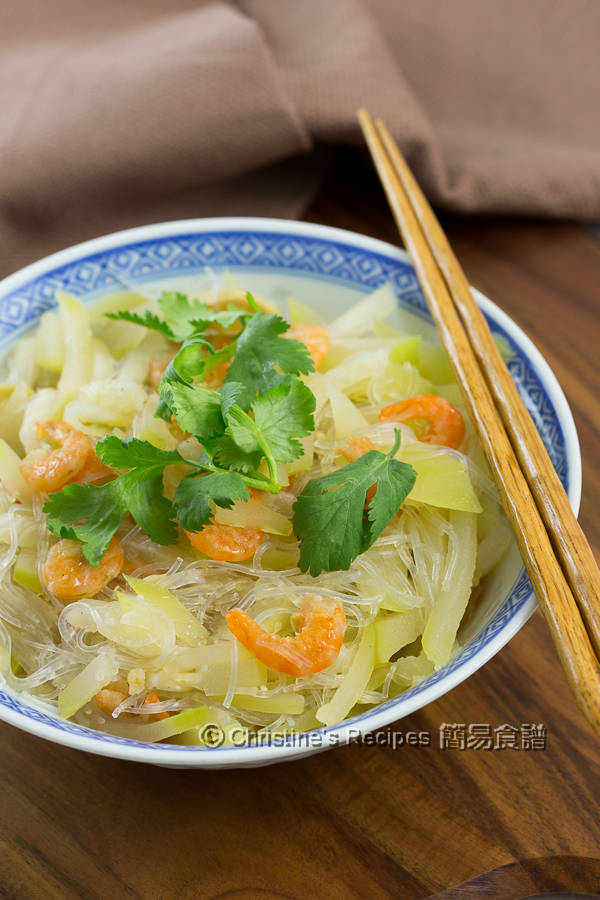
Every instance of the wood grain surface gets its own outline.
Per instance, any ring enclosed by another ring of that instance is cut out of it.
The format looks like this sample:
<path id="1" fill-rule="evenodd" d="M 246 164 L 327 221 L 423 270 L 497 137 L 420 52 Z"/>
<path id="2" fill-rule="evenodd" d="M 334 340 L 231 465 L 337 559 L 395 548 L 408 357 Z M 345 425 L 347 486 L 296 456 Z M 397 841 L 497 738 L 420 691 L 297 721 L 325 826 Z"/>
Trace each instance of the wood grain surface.
<path id="1" fill-rule="evenodd" d="M 259 898 L 454 898 L 486 897 L 509 900 L 540 891 L 574 890 L 600 892 L 600 746 L 571 697 L 542 618 L 538 612 L 508 646 L 487 665 L 444 698 L 390 727 L 392 732 L 430 732 L 431 746 L 351 745 L 296 762 L 263 769 L 205 772 L 179 772 L 95 757 L 51 744 L 0 724 L 0 896 L 10 898 Z M 580 520 L 594 547 L 600 547 L 600 409 L 598 365 L 599 328 L 600 239 L 576 225 L 446 217 L 442 222 L 472 283 L 497 302 L 525 329 L 553 367 L 572 406 L 583 450 L 584 488 Z M 309 210 L 306 218 L 395 241 L 395 228 L 376 180 L 362 156 L 344 153 Z M 441 750 L 438 731 L 443 723 L 544 724 L 547 730 L 546 750 Z"/>

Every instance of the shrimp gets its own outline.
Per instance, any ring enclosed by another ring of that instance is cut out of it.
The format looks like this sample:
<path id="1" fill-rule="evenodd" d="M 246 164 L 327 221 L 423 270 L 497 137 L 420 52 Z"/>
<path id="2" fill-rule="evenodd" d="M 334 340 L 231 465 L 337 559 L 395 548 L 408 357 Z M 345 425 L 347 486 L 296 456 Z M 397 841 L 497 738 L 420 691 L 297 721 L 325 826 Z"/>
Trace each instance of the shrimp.
<path id="1" fill-rule="evenodd" d="M 264 532 L 253 528 L 232 526 L 224 524 L 208 524 L 198 532 L 185 532 L 193 547 L 215 561 L 240 562 L 248 559 L 253 556 L 264 538 Z"/>
<path id="2" fill-rule="evenodd" d="M 285 337 L 296 340 L 302 343 L 307 347 L 316 369 L 321 365 L 330 347 L 330 338 L 326 329 L 319 325 L 307 323 L 297 323 L 291 325 L 285 334 Z"/>
<path id="3" fill-rule="evenodd" d="M 93 566 L 85 560 L 81 552 L 81 545 L 77 541 L 61 539 L 50 548 L 44 566 L 44 573 L 48 590 L 61 600 L 71 601 L 96 596 L 110 581 L 122 572 L 124 561 L 124 554 L 120 542 L 113 537 L 98 566 Z"/>
<path id="4" fill-rule="evenodd" d="M 96 454 L 95 445 L 91 443 L 87 459 L 83 466 L 67 483 L 93 483 L 104 482 L 114 477 L 114 472 L 112 468 L 102 463 Z"/>
<path id="5" fill-rule="evenodd" d="M 94 698 L 96 704 L 101 711 L 111 715 L 114 711 L 129 695 L 128 683 L 123 680 L 119 680 L 108 684 L 97 693 Z"/>
<path id="6" fill-rule="evenodd" d="M 342 646 L 346 625 L 346 619 L 343 607 L 339 602 L 313 595 L 307 595 L 298 616 L 303 627 L 294 637 L 283 637 L 267 632 L 245 612 L 239 609 L 229 611 L 226 617 L 227 625 L 232 634 L 265 665 L 277 671 L 296 677 L 300 677 L 317 673 L 331 665 L 336 659 Z"/>
<path id="7" fill-rule="evenodd" d="M 43 423 L 37 423 L 37 430 L 40 437 L 46 434 L 58 445 L 57 449 L 48 452 L 42 448 L 36 449 L 27 454 L 20 467 L 21 473 L 25 479 L 34 489 L 49 493 L 59 490 L 78 475 L 87 463 L 90 455 L 94 450 L 88 437 L 63 421 L 53 420 Z"/>
<path id="8" fill-rule="evenodd" d="M 409 422 L 414 420 L 423 419 L 427 420 L 426 424 L 420 427 L 417 435 L 420 441 L 457 448 L 461 445 L 465 432 L 465 426 L 462 414 L 446 400 L 442 397 L 435 395 L 418 395 L 394 403 L 380 410 L 379 420 L 383 422 L 395 421 L 400 422 Z"/>
<path id="9" fill-rule="evenodd" d="M 339 448 L 341 452 L 346 458 L 350 462 L 356 461 L 366 453 L 375 449 L 375 446 L 369 437 L 349 437 L 346 443 Z"/>

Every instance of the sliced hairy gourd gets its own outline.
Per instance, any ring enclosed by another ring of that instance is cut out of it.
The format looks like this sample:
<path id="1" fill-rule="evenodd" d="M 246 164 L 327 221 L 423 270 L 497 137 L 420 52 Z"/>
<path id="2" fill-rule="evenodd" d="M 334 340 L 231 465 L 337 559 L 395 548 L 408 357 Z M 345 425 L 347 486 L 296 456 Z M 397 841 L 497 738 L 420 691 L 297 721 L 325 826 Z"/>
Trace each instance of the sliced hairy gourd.
<path id="1" fill-rule="evenodd" d="M 117 601 L 90 600 L 73 603 L 65 610 L 64 614 L 71 625 L 86 632 L 101 634 L 115 645 L 130 654 L 149 661 L 163 653 L 173 651 L 176 641 L 175 627 L 171 618 L 159 607 L 136 596 L 119 592 Z"/>
<path id="2" fill-rule="evenodd" d="M 141 384 L 147 379 L 151 361 L 165 353 L 169 345 L 164 337 L 154 332 L 149 332 L 140 345 L 124 354 L 120 360 L 118 370 L 118 381 L 133 381 Z M 174 348 L 171 354 L 175 354 Z"/>
<path id="3" fill-rule="evenodd" d="M 105 342 L 96 337 L 92 339 L 93 364 L 92 371 L 92 378 L 94 381 L 110 379 L 113 375 L 115 370 L 115 362 Z"/>
<path id="4" fill-rule="evenodd" d="M 131 727 L 131 738 L 138 740 L 152 742 L 159 742 L 194 729 L 198 729 L 212 721 L 212 711 L 207 705 L 193 709 L 185 710 L 169 717 L 158 721 Z"/>
<path id="5" fill-rule="evenodd" d="M 484 538 L 478 542 L 477 558 L 474 576 L 474 584 L 476 584 L 499 564 L 509 548 L 512 538 L 512 533 L 507 523 L 501 520 L 491 528 Z"/>
<path id="6" fill-rule="evenodd" d="M 365 429 L 368 425 L 367 421 L 361 412 L 349 398 L 332 384 L 328 384 L 328 390 L 332 413 L 335 426 L 335 433 L 337 439 L 343 440 L 355 432 Z"/>
<path id="7" fill-rule="evenodd" d="M 13 665 L 11 653 L 11 636 L 3 622 L 0 619 L 0 677 L 9 678 L 13 672 Z"/>
<path id="8" fill-rule="evenodd" d="M 61 374 L 58 384 L 58 391 L 64 404 L 75 398 L 82 387 L 88 383 L 92 375 L 93 367 L 93 359 L 92 336 L 87 309 L 80 299 L 58 290 L 56 296 L 59 306 L 64 339 L 64 357 Z"/>
<path id="9" fill-rule="evenodd" d="M 298 300 L 292 296 L 288 296 L 287 301 L 289 316 L 289 320 L 292 324 L 301 323 L 310 323 L 325 324 L 324 318 L 316 311 L 307 305 Z"/>
<path id="10" fill-rule="evenodd" d="M 36 339 L 35 335 L 29 335 L 19 339 L 12 349 L 8 361 L 8 374 L 7 381 L 14 383 L 24 382 L 30 387 L 34 387 L 38 372 L 38 368 L 35 357 L 35 347 Z"/>
<path id="11" fill-rule="evenodd" d="M 339 344 L 331 344 L 326 354 L 324 359 L 319 368 L 322 373 L 326 373 L 331 370 L 337 367 L 356 351 L 341 343 Z"/>
<path id="12" fill-rule="evenodd" d="M 39 326 L 35 336 L 35 347 L 34 354 L 36 363 L 41 367 L 57 374 L 61 372 L 64 363 L 65 349 L 64 322 L 59 310 L 54 309 L 46 312 L 40 317 Z"/>
<path id="13" fill-rule="evenodd" d="M 330 701 L 319 708 L 316 714 L 317 719 L 325 725 L 332 725 L 342 721 L 358 701 L 365 689 L 373 670 L 375 662 L 375 656 L 376 634 L 374 624 L 372 623 L 364 628 L 363 633 L 349 668 L 342 682 L 333 695 Z"/>
<path id="14" fill-rule="evenodd" d="M 248 527 L 276 535 L 289 536 L 292 532 L 291 520 L 257 500 L 252 498 L 245 502 L 236 501 L 230 510 L 216 506 L 214 520 L 218 523 L 243 528 Z"/>
<path id="15" fill-rule="evenodd" d="M 209 695 L 224 695 L 229 691 L 234 659 L 233 652 L 234 648 L 233 641 L 226 640 L 194 648 L 177 648 L 159 671 L 151 674 L 148 680 L 149 686 L 159 689 L 171 691 L 194 689 L 203 690 Z M 233 687 L 235 692 L 241 693 L 250 688 L 258 688 L 267 683 L 268 669 L 243 647 L 238 644 L 236 669 Z"/>
<path id="16" fill-rule="evenodd" d="M 410 362 L 406 361 L 401 363 L 390 360 L 385 373 L 392 381 L 395 398 L 400 399 L 411 397 L 417 394 L 426 394 L 433 392 L 433 385 L 421 375 L 419 369 Z"/>
<path id="17" fill-rule="evenodd" d="M 21 459 L 4 439 L 0 438 L 0 483 L 4 489 L 13 499 L 17 499 L 22 503 L 26 503 L 31 500 L 33 492 L 31 487 L 23 477 L 20 471 Z"/>
<path id="18" fill-rule="evenodd" d="M 328 382 L 323 374 L 319 372 L 314 372 L 309 375 L 304 377 L 304 381 L 314 395 L 316 402 L 315 418 L 317 418 L 324 406 L 328 401 Z"/>
<path id="19" fill-rule="evenodd" d="M 130 426 L 137 411 L 145 404 L 147 396 L 142 386 L 134 382 L 110 380 L 93 381 L 81 388 L 76 399 L 67 404 L 64 411 L 64 421 L 85 433 L 97 436 L 103 435 L 107 429 L 126 428 Z"/>
<path id="20" fill-rule="evenodd" d="M 299 715 L 304 711 L 305 705 L 305 700 L 304 695 L 297 693 L 282 693 L 269 696 L 265 696 L 246 694 L 235 694 L 231 701 L 231 707 L 252 711 L 282 715 Z"/>
<path id="21" fill-rule="evenodd" d="M 392 665 L 392 679 L 404 688 L 415 684 L 434 672 L 435 667 L 433 662 L 422 652 L 417 656 L 411 656 L 401 657 Z"/>
<path id="22" fill-rule="evenodd" d="M 268 726 L 263 730 L 275 737 L 279 736 L 283 737 L 295 733 L 297 734 L 312 730 L 322 729 L 323 725 L 316 719 L 315 710 L 312 706 L 294 718 L 289 717 L 282 722 L 278 720 L 272 726 Z"/>
<path id="23" fill-rule="evenodd" d="M 44 595 L 44 589 L 40 581 L 38 571 L 38 556 L 37 552 L 31 549 L 21 549 L 17 555 L 13 570 L 13 577 L 14 581 L 39 595 Z"/>
<path id="24" fill-rule="evenodd" d="M 418 609 L 412 611 L 381 616 L 375 621 L 376 640 L 375 661 L 376 665 L 388 662 L 392 656 L 404 647 L 411 643 L 421 634 L 423 627 L 423 613 Z"/>
<path id="25" fill-rule="evenodd" d="M 410 335 L 402 338 L 393 348 L 390 353 L 390 360 L 398 364 L 409 363 L 418 368 L 420 357 L 420 350 L 422 339 L 420 335 Z"/>
<path id="26" fill-rule="evenodd" d="M 437 507 L 477 513 L 481 512 L 481 505 L 473 487 L 468 471 L 466 462 L 459 455 L 441 450 L 435 450 L 419 442 L 402 445 L 396 458 L 413 466 L 417 472 L 417 479 L 407 501 L 411 503 L 422 503 Z"/>
<path id="27" fill-rule="evenodd" d="M 172 592 L 160 584 L 160 576 L 150 576 L 144 579 L 131 576 L 125 576 L 130 587 L 143 599 L 156 606 L 169 616 L 174 625 L 176 634 L 179 640 L 190 646 L 195 646 L 206 643 L 208 635 L 206 629 L 197 619 L 175 596 Z"/>
<path id="28" fill-rule="evenodd" d="M 420 345 L 418 366 L 422 375 L 431 382 L 439 385 L 448 383 L 455 380 L 454 373 L 447 354 L 444 348 L 437 344 L 433 344 L 427 341 L 422 341 Z"/>
<path id="29" fill-rule="evenodd" d="M 354 305 L 331 323 L 328 328 L 332 342 L 344 336 L 357 337 L 367 333 L 372 333 L 374 322 L 388 317 L 397 308 L 397 301 L 391 284 L 388 282 Z"/>
<path id="30" fill-rule="evenodd" d="M 128 353 L 137 349 L 147 337 L 148 333 L 146 328 L 137 324 L 120 320 L 113 320 L 105 317 L 106 313 L 135 309 L 136 313 L 143 314 L 147 309 L 155 313 L 159 310 L 154 301 L 133 292 L 121 292 L 107 296 L 99 303 L 94 304 L 92 315 L 98 335 L 110 349 L 112 356 L 119 361 Z"/>
<path id="31" fill-rule="evenodd" d="M 31 390 L 25 382 L 19 382 L 15 384 L 0 384 L 0 420 L 2 424 L 3 439 L 17 452 L 22 451 L 22 444 L 19 435 L 25 412 L 31 396 Z"/>
<path id="32" fill-rule="evenodd" d="M 458 552 L 451 558 L 445 572 L 440 590 L 423 632 L 422 643 L 423 649 L 430 660 L 438 666 L 445 664 L 450 658 L 459 626 L 470 596 L 474 577 L 477 549 L 477 518 L 471 513 L 453 510 L 449 514 L 449 521 L 454 533 L 454 538 Z"/>
<path id="33" fill-rule="evenodd" d="M 93 325 L 99 325 L 103 326 L 109 322 L 105 317 L 107 313 L 112 313 L 120 311 L 129 311 L 139 306 L 149 304 L 150 298 L 137 292 L 125 290 L 109 293 L 90 304 L 90 320 Z"/>
<path id="34" fill-rule="evenodd" d="M 245 731 L 238 721 L 227 710 L 207 706 L 199 708 L 204 710 L 204 715 L 190 728 L 181 732 L 175 737 L 174 742 L 179 744 L 201 746 L 213 746 L 217 745 L 224 746 L 240 743 Z M 205 728 L 210 725 L 210 729 Z"/>
<path id="35" fill-rule="evenodd" d="M 107 684 L 115 680 L 118 673 L 118 662 L 114 648 L 102 648 L 97 654 L 61 691 L 58 696 L 58 711 L 61 716 L 68 719 L 72 716 L 87 703 Z"/>
<path id="36" fill-rule="evenodd" d="M 448 383 L 450 384 L 439 385 L 435 387 L 434 392 L 435 393 L 447 400 L 456 408 L 460 409 L 464 408 L 464 399 L 457 383 Z"/>
<path id="37" fill-rule="evenodd" d="M 13 539 L 13 531 L 16 536 L 16 546 L 22 549 L 31 550 L 37 548 L 39 543 L 39 525 L 33 518 L 30 507 L 24 505 L 15 507 L 8 511 L 0 514 L 0 544 L 11 544 Z"/>
<path id="38" fill-rule="evenodd" d="M 339 365 L 329 371 L 323 376 L 328 386 L 333 386 L 355 400 L 367 399 L 369 386 L 372 379 L 384 373 L 388 365 L 388 354 L 386 350 L 380 349 L 370 352 L 363 352 L 355 353 L 348 357 Z"/>
<path id="39" fill-rule="evenodd" d="M 36 392 L 27 404 L 19 432 L 19 438 L 24 448 L 27 453 L 41 446 L 44 441 L 44 436 L 38 433 L 38 424 L 61 418 L 64 405 L 62 397 L 55 388 L 43 388 Z"/>
<path id="40" fill-rule="evenodd" d="M 177 446 L 177 440 L 172 434 L 166 421 L 154 415 L 157 406 L 158 394 L 150 394 L 134 417 L 131 426 L 133 436 L 148 442 L 162 450 L 173 449 Z M 195 441 L 196 448 L 201 446 Z M 182 450 L 183 455 L 187 454 Z"/>

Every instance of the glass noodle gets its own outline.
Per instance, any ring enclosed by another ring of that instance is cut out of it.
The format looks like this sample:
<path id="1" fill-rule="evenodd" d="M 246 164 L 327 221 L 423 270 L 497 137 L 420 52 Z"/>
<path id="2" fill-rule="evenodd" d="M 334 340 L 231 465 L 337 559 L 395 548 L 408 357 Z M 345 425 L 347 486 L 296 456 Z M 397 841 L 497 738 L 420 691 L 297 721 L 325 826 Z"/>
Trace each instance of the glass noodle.
<path id="1" fill-rule="evenodd" d="M 0 394 L 1 419 L 11 423 L 0 443 L 0 676 L 8 686 L 31 700 L 89 727 L 140 740 L 173 740 L 202 744 L 202 725 L 214 721 L 227 737 L 235 727 L 278 733 L 322 727 L 396 695 L 445 664 L 460 646 L 460 627 L 475 586 L 499 563 L 511 539 L 482 456 L 467 421 L 467 435 L 459 450 L 421 442 L 410 425 L 379 422 L 381 407 L 416 394 L 441 394 L 462 410 L 458 391 L 442 349 L 387 323 L 397 304 L 391 288 L 385 285 L 327 326 L 332 343 L 320 370 L 303 378 L 316 397 L 315 432 L 303 440 L 303 457 L 277 468 L 283 491 L 216 513 L 216 523 L 261 529 L 265 536 L 253 558 L 237 563 L 212 560 L 195 551 L 184 535 L 176 546 L 157 545 L 128 518 L 117 534 L 128 562 L 128 576 L 115 579 L 98 594 L 65 604 L 48 592 L 44 574 L 45 556 L 56 539 L 49 534 L 42 509 L 45 497 L 31 490 L 19 471 L 24 455 L 45 446 L 36 423 L 59 417 L 94 440 L 109 434 L 137 437 L 163 449 L 179 448 L 185 458 L 201 451 L 195 441 L 154 414 L 158 397 L 150 376 L 150 364 L 175 352 L 167 338 L 129 322 L 108 320 L 102 313 L 125 309 L 159 312 L 156 301 L 127 290 L 88 307 L 72 296 L 57 294 L 58 308 L 43 314 L 41 328 L 18 341 L 5 361 Z M 377 450 L 390 451 L 396 426 L 403 436 L 397 457 L 417 470 L 416 487 L 375 543 L 344 571 L 324 572 L 314 578 L 298 569 L 299 549 L 291 527 L 293 503 L 308 482 L 347 463 L 341 451 L 349 437 L 369 439 Z M 239 607 L 269 632 L 293 636 L 295 617 L 309 593 L 342 603 L 347 623 L 343 645 L 333 664 L 318 673 L 295 678 L 271 669 L 231 636 L 224 615 Z M 237 285 L 214 278 L 213 288 L 194 293 L 203 303 L 235 303 L 245 296 Z M 109 712 L 94 698 L 114 682 L 124 694 Z M 315 321 L 316 315 L 295 300 L 289 304 L 295 322 Z M 166 493 L 173 492 L 181 475 L 172 467 L 166 474 Z"/>

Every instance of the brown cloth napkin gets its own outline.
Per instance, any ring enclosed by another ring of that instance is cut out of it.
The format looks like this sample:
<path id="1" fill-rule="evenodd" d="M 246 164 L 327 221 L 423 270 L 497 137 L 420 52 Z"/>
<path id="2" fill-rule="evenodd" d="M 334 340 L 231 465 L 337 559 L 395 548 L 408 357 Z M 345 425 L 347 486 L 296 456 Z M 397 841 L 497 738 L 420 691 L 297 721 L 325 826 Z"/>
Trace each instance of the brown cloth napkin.
<path id="1" fill-rule="evenodd" d="M 361 141 L 354 113 L 361 104 L 385 118 L 430 197 L 439 205 L 460 211 L 600 218 L 600 6 L 596 0 L 323 0 L 143 0 L 107 0 L 97 5 L 67 0 L 1 0 L 0 11 L 0 269 L 4 273 L 62 246 L 122 227 L 180 217 L 237 214 L 296 216 L 311 197 L 328 160 L 327 146 Z"/>

